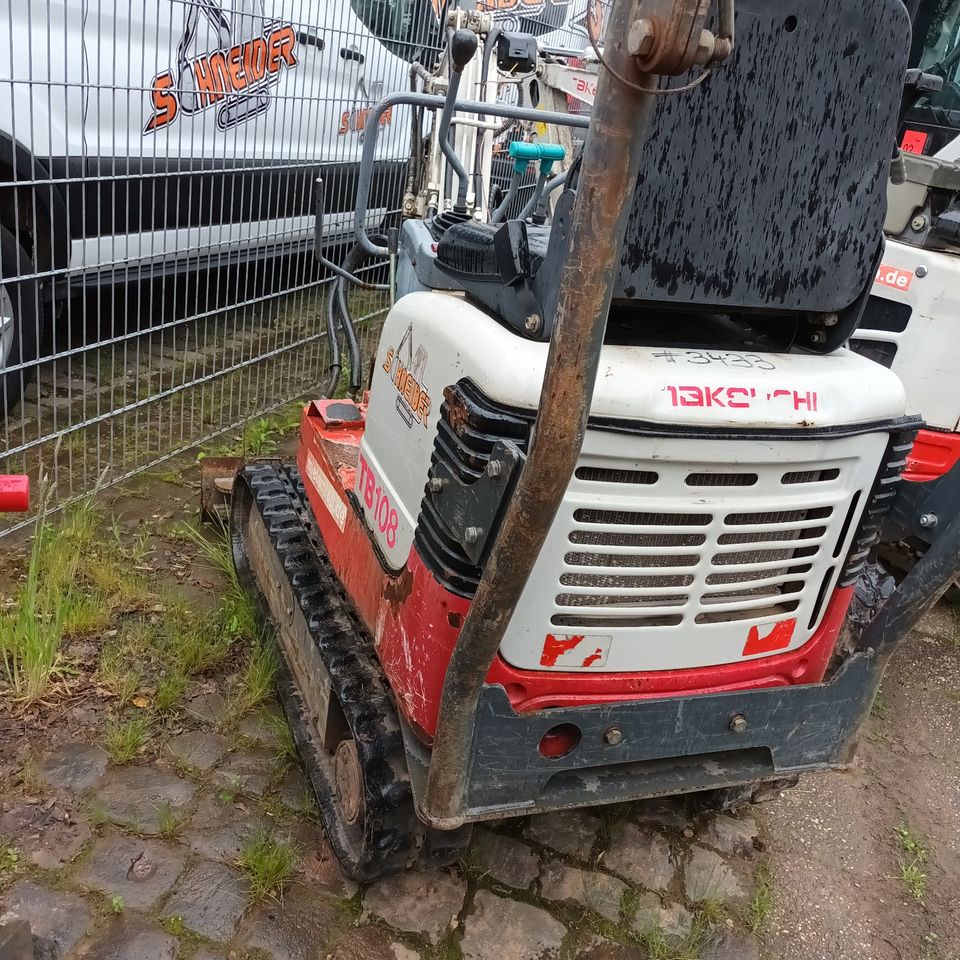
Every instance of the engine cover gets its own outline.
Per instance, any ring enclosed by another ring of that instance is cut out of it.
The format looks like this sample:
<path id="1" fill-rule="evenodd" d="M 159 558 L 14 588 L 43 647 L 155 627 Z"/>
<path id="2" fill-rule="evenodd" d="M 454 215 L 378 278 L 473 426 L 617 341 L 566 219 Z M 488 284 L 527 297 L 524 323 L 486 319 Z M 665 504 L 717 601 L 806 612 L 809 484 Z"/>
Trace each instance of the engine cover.
<path id="1" fill-rule="evenodd" d="M 824 356 L 608 345 L 603 350 L 588 430 L 579 466 L 501 646 L 503 660 L 522 670 L 571 672 L 675 670 L 736 662 L 797 649 L 814 635 L 837 586 L 888 445 L 890 424 L 904 414 L 904 394 L 896 375 L 845 350 Z M 401 299 L 389 313 L 378 348 L 355 489 L 369 528 L 389 566 L 398 572 L 409 562 L 433 457 L 458 455 L 437 432 L 444 391 L 466 378 L 491 402 L 534 418 L 548 346 L 518 337 L 461 297 L 420 292 Z M 446 435 L 470 441 L 470 423 L 451 423 Z"/>

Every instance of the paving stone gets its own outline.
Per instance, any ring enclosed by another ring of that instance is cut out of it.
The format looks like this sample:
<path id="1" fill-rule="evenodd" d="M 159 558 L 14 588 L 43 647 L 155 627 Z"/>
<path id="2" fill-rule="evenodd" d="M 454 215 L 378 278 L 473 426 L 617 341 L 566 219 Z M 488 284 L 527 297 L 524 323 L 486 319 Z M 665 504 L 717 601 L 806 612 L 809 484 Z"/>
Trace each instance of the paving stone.
<path id="1" fill-rule="evenodd" d="M 280 799 L 288 808 L 297 812 L 314 812 L 316 808 L 312 787 L 303 772 L 297 767 L 292 767 L 285 775 L 280 785 L 279 790 Z"/>
<path id="2" fill-rule="evenodd" d="M 194 932 L 211 940 L 226 941 L 232 936 L 247 904 L 247 891 L 239 873 L 220 864 L 203 861 L 191 867 L 178 882 L 173 894 L 163 908 L 163 917 L 180 917 L 185 925 Z"/>
<path id="3" fill-rule="evenodd" d="M 708 900 L 716 900 L 722 902 L 748 900 L 749 893 L 745 885 L 730 866 L 717 853 L 693 844 L 689 860 L 684 870 L 686 898 L 693 903 Z"/>
<path id="4" fill-rule="evenodd" d="M 577 954 L 578 960 L 649 960 L 650 954 L 637 947 L 606 942 L 593 945 Z"/>
<path id="5" fill-rule="evenodd" d="M 631 923 L 632 928 L 639 936 L 658 930 L 669 937 L 683 938 L 689 935 L 693 926 L 693 914 L 680 904 L 672 903 L 664 905 L 656 894 L 644 893 L 638 899 L 634 916 Z"/>
<path id="6" fill-rule="evenodd" d="M 28 880 L 22 880 L 10 889 L 6 896 L 7 910 L 0 918 L 0 923 L 6 923 L 12 920 L 24 920 L 30 923 L 33 936 L 52 941 L 63 954 L 69 953 L 90 926 L 92 918 L 91 910 L 83 899 L 76 895 L 65 891 L 51 891 Z"/>
<path id="7" fill-rule="evenodd" d="M 326 960 L 397 960 L 397 956 L 393 948 L 402 945 L 396 944 L 391 945 L 391 938 L 387 932 L 369 925 L 343 931 L 331 949 Z M 409 960 L 420 960 L 415 951 L 408 951 L 410 955 Z"/>
<path id="8" fill-rule="evenodd" d="M 0 816 L 0 835 L 16 838 L 16 844 L 22 856 L 36 866 L 49 870 L 55 870 L 70 862 L 83 848 L 92 837 L 92 830 L 86 817 L 67 808 L 57 802 L 42 804 L 17 804 Z"/>
<path id="9" fill-rule="evenodd" d="M 284 894 L 282 902 L 268 901 L 254 907 L 242 924 L 237 940 L 246 947 L 267 951 L 275 960 L 314 960 L 318 957 L 328 957 L 328 946 L 333 938 L 340 915 L 337 900 L 300 884 L 291 887 Z"/>
<path id="10" fill-rule="evenodd" d="M 391 950 L 395 960 L 421 960 L 419 953 L 399 943 L 395 942 L 391 944 Z"/>
<path id="11" fill-rule="evenodd" d="M 675 869 L 671 859 L 670 847 L 666 840 L 652 828 L 621 820 L 614 827 L 609 846 L 603 857 L 603 863 L 606 868 L 650 890 L 662 891 L 668 888 L 674 875 Z"/>
<path id="12" fill-rule="evenodd" d="M 700 956 L 702 960 L 760 960 L 760 948 L 759 943 L 755 937 L 737 932 L 730 932 L 723 935 L 717 940 L 702 948 Z"/>
<path id="13" fill-rule="evenodd" d="M 485 890 L 479 890 L 474 901 L 475 910 L 465 921 L 465 930 L 461 945 L 464 960 L 548 960 L 559 955 L 561 943 L 567 931 L 566 927 L 541 908 L 515 901 L 500 898 Z"/>
<path id="14" fill-rule="evenodd" d="M 100 747 L 83 743 L 70 742 L 59 745 L 37 765 L 37 776 L 42 781 L 55 789 L 79 793 L 85 791 L 103 777 L 106 772 L 108 761 L 107 755 Z"/>
<path id="15" fill-rule="evenodd" d="M 171 756 L 188 767 L 203 771 L 209 770 L 218 762 L 228 748 L 227 741 L 218 734 L 203 729 L 185 733 L 173 738 L 166 743 L 165 748 Z"/>
<path id="16" fill-rule="evenodd" d="M 226 706 L 226 700 L 220 693 L 214 692 L 201 694 L 191 699 L 186 705 L 186 711 L 190 716 L 210 724 L 216 724 L 224 714 Z"/>
<path id="17" fill-rule="evenodd" d="M 276 754 L 263 748 L 251 748 L 237 751 L 227 755 L 221 766 L 212 774 L 212 782 L 224 789 L 257 797 L 262 797 L 266 791 L 273 776 L 277 758 Z"/>
<path id="18" fill-rule="evenodd" d="M 583 810 L 571 810 L 539 815 L 532 818 L 526 829 L 526 835 L 534 841 L 566 855 L 589 862 L 599 826 L 599 818 Z"/>
<path id="19" fill-rule="evenodd" d="M 303 882 L 312 888 L 326 890 L 342 896 L 351 897 L 355 895 L 359 888 L 356 883 L 345 876 L 326 838 L 321 836 L 314 842 L 305 845 L 299 840 L 299 835 L 294 835 L 300 845 L 300 871 Z"/>
<path id="20" fill-rule="evenodd" d="M 277 724 L 286 723 L 279 706 L 271 705 L 253 711 L 243 718 L 238 725 L 238 732 L 245 737 L 274 747 L 280 744 L 280 735 Z"/>
<path id="21" fill-rule="evenodd" d="M 527 889 L 538 874 L 539 863 L 538 858 L 531 848 L 524 843 L 512 837 L 483 830 L 476 833 L 471 851 L 477 866 L 482 873 L 507 886 L 519 889 Z"/>
<path id="22" fill-rule="evenodd" d="M 158 817 L 165 808 L 180 813 L 189 803 L 197 790 L 194 785 L 170 772 L 157 767 L 144 765 L 122 767 L 111 770 L 100 784 L 94 794 L 94 799 L 115 822 L 131 827 L 139 832 L 151 834 L 159 832 Z"/>
<path id="23" fill-rule="evenodd" d="M 34 952 L 33 941 L 30 924 L 25 920 L 11 920 L 0 925 L 0 957 L 4 960 L 32 960 Z"/>
<path id="24" fill-rule="evenodd" d="M 187 855 L 183 848 L 154 840 L 142 840 L 118 836 L 100 838 L 95 844 L 90 856 L 76 878 L 81 884 L 98 890 L 111 897 L 120 896 L 128 907 L 150 908 L 170 889 L 182 870 Z"/>
<path id="25" fill-rule="evenodd" d="M 178 941 L 159 926 L 133 914 L 125 914 L 110 923 L 88 950 L 83 953 L 84 960 L 174 960 L 178 946 Z"/>
<path id="26" fill-rule="evenodd" d="M 583 871 L 554 859 L 543 866 L 540 873 L 540 884 L 542 896 L 549 900 L 573 902 L 585 906 L 613 922 L 619 922 L 622 896 L 630 888 L 620 880 L 600 871 Z"/>
<path id="27" fill-rule="evenodd" d="M 266 820 L 258 813 L 253 811 L 243 802 L 222 804 L 214 793 L 205 792 L 201 797 L 196 809 L 187 826 L 181 834 L 181 839 L 194 851 L 209 859 L 232 863 L 238 859 L 246 842 L 255 831 L 267 825 Z"/>
<path id="28" fill-rule="evenodd" d="M 191 955 L 191 960 L 224 960 L 223 954 L 215 952 L 209 948 L 203 947 Z"/>
<path id="29" fill-rule="evenodd" d="M 688 826 L 690 820 L 687 797 L 682 796 L 668 798 L 637 801 L 631 805 L 631 818 L 639 822 L 655 824 L 669 830 L 682 830 Z"/>
<path id="30" fill-rule="evenodd" d="M 724 815 L 717 815 L 711 819 L 700 837 L 703 842 L 728 855 L 751 856 L 755 853 L 758 834 L 756 822 L 749 818 L 740 820 Z"/>
<path id="31" fill-rule="evenodd" d="M 424 934 L 435 944 L 443 937 L 462 908 L 466 889 L 464 879 L 438 871 L 408 871 L 381 880 L 367 890 L 364 899 L 364 918 L 374 914 L 395 928 L 408 932 Z"/>

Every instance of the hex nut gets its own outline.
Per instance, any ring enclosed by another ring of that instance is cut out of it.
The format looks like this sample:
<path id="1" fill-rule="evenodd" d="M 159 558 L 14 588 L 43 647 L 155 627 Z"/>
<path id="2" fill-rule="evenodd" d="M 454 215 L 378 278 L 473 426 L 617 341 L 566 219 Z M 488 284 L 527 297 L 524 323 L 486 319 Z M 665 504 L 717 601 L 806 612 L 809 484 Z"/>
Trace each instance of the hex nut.
<path id="1" fill-rule="evenodd" d="M 621 729 L 616 726 L 612 726 L 603 732 L 603 740 L 606 744 L 615 746 L 620 744 L 623 740 L 623 734 Z"/>
<path id="2" fill-rule="evenodd" d="M 527 332 L 534 334 L 539 333 L 542 327 L 542 322 L 541 317 L 537 314 L 531 314 L 526 318 L 524 326 Z"/>
<path id="3" fill-rule="evenodd" d="M 627 44 L 629 52 L 631 56 L 644 58 L 649 56 L 653 50 L 656 40 L 654 23 L 650 19 L 642 18 L 635 21 L 630 27 Z"/>
<path id="4" fill-rule="evenodd" d="M 730 720 L 729 729 L 736 734 L 742 734 L 747 730 L 748 726 L 746 718 L 741 714 L 737 714 Z"/>
<path id="5" fill-rule="evenodd" d="M 466 543 L 472 544 L 478 542 L 482 533 L 482 529 L 475 526 L 465 527 L 464 534 L 464 539 Z"/>

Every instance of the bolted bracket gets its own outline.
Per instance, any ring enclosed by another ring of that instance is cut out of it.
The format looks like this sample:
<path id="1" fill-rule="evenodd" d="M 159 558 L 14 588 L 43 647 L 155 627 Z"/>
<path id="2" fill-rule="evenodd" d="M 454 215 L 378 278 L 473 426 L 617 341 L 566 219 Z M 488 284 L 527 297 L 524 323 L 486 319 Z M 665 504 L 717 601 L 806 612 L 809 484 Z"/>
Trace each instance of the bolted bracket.
<path id="1" fill-rule="evenodd" d="M 498 440 L 494 445 L 483 473 L 471 483 L 464 483 L 445 462 L 438 462 L 427 484 L 427 494 L 451 537 L 460 544 L 471 561 L 479 566 L 485 554 L 487 544 L 493 541 L 502 514 L 501 505 L 512 490 L 514 482 L 525 459 L 521 450 L 511 441 Z"/>
<path id="2" fill-rule="evenodd" d="M 706 68 L 725 59 L 733 50 L 733 0 L 719 0 L 719 34 L 715 34 L 704 26 L 710 7 L 710 0 L 642 0 L 639 6 L 639 14 L 630 27 L 627 42 L 628 51 L 635 59 L 638 69 L 645 73 L 668 75 L 680 75 L 696 65 Z"/>

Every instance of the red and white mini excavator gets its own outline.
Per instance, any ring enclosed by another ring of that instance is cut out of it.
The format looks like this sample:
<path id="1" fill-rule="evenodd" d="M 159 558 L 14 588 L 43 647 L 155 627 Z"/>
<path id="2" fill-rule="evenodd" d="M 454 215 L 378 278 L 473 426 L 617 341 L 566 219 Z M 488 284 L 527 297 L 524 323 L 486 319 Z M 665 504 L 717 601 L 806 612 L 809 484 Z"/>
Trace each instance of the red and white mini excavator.
<path id="1" fill-rule="evenodd" d="M 743 798 L 805 772 L 848 764 L 891 651 L 957 572 L 960 520 L 952 522 L 864 629 L 843 630 L 856 584 L 896 492 L 919 420 L 909 416 L 897 375 L 848 349 L 880 261 L 886 185 L 910 40 L 910 19 L 900 0 L 736 0 L 722 0 L 616 0 L 589 19 L 600 69 L 590 118 L 459 97 L 463 71 L 483 77 L 475 58 L 497 55 L 500 70 L 529 71 L 536 52 L 522 35 L 499 34 L 476 11 L 451 10 L 444 66 L 447 93 L 398 92 L 370 110 L 358 183 L 357 250 L 390 258 L 394 302 L 383 327 L 365 392 L 351 336 L 353 400 L 317 399 L 304 409 L 297 463 L 250 462 L 236 478 L 231 523 L 236 566 L 275 627 L 283 661 L 282 698 L 334 848 L 347 873 L 358 879 L 458 856 L 475 821 L 640 798 L 709 791 Z M 364 230 L 379 115 L 437 117 L 434 137 L 414 136 L 414 167 L 433 179 L 418 210 L 382 241 Z M 517 168 L 539 163 L 534 195 L 514 216 L 506 201 L 490 212 L 476 145 L 506 118 L 572 127 L 575 154 L 558 174 L 552 145 L 527 142 L 511 147 Z M 344 287 L 355 281 L 361 254 L 338 266 L 335 304 L 348 334 Z"/>

